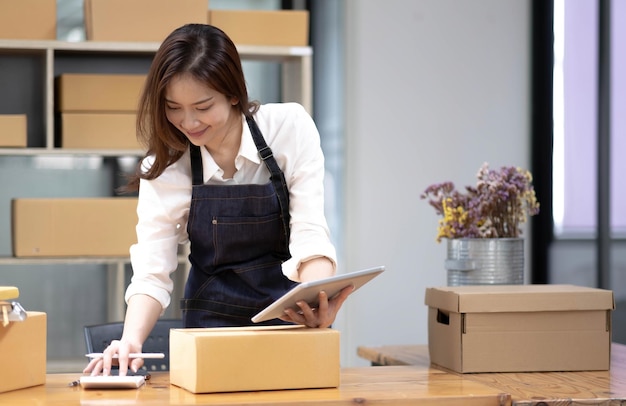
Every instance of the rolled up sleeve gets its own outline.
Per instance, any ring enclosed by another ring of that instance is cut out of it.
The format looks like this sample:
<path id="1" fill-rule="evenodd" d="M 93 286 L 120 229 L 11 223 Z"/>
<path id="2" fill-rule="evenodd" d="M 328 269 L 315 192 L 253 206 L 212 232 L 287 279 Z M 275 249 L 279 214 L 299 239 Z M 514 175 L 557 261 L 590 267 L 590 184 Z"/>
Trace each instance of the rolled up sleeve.
<path id="1" fill-rule="evenodd" d="M 137 237 L 137 243 L 131 246 L 130 251 L 131 264 L 133 271 L 131 282 L 126 291 L 125 297 L 126 303 L 134 294 L 144 294 L 152 297 L 159 302 L 164 310 L 169 306 L 173 289 L 173 282 L 170 275 L 178 268 L 178 254 L 179 246 L 187 241 L 186 225 L 191 194 L 191 181 L 187 171 L 180 171 L 178 166 L 188 164 L 188 160 L 182 159 L 171 166 L 156 180 L 141 180 L 137 207 L 138 223 L 136 227 Z"/>

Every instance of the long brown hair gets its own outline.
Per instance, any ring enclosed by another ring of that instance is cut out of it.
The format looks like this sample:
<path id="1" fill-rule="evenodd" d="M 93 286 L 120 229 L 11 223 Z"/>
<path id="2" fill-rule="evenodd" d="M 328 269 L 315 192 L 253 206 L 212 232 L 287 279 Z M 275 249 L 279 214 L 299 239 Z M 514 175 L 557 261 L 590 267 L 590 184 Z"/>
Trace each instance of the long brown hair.
<path id="1" fill-rule="evenodd" d="M 239 54 L 232 40 L 219 28 L 204 24 L 187 24 L 175 30 L 165 39 L 156 53 L 147 77 L 138 107 L 137 124 L 137 139 L 148 149 L 144 158 L 154 154 L 154 163 L 146 170 L 142 170 L 140 161 L 136 172 L 122 191 L 138 191 L 140 179 L 155 179 L 169 166 L 179 160 L 189 146 L 189 141 L 180 131 L 167 120 L 166 115 L 165 91 L 172 78 L 183 73 L 189 73 L 197 80 L 230 98 L 239 101 L 235 108 L 248 117 L 258 109 L 258 103 L 249 101 L 245 80 Z"/>

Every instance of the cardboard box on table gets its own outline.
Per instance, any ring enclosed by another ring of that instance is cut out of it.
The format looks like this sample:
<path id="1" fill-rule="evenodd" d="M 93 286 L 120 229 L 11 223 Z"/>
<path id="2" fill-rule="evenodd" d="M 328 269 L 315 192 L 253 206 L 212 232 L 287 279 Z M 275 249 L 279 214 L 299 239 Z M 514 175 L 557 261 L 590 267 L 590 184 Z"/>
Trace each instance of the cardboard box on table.
<path id="1" fill-rule="evenodd" d="M 25 40 L 56 40 L 56 25 L 57 21 L 56 8 L 57 0 L 0 0 L 0 39 Z"/>
<path id="2" fill-rule="evenodd" d="M 311 329 L 298 326 L 257 326 L 251 327 L 218 328 L 200 329 L 170 329 L 170 383 L 196 393 L 338 387 L 340 380 L 339 331 L 331 329 Z"/>
<path id="3" fill-rule="evenodd" d="M 27 147 L 27 116 L 24 114 L 14 114 L 10 115 L 6 114 L 0 114 L 0 147 Z"/>
<path id="4" fill-rule="evenodd" d="M 0 321 L 0 358 L 2 367 L 0 369 L 0 393 L 44 384 L 46 377 L 46 353 L 47 317 L 45 312 L 27 312 L 27 318 L 22 321 L 9 321 L 6 325 Z M 16 287 L 0 286 L 0 301 L 7 303 L 18 298 L 20 292 Z M 4 318 L 0 314 L 0 320 Z"/>
<path id="5" fill-rule="evenodd" d="M 613 291 L 569 285 L 484 285 L 480 286 L 436 287 L 426 289 L 425 303 L 428 307 L 428 335 L 430 359 L 432 363 L 459 372 L 514 372 L 608 370 L 610 366 L 611 328 L 611 313 L 614 308 Z"/>
<path id="6" fill-rule="evenodd" d="M 130 246 L 136 242 L 136 228 L 137 219 L 136 210 L 137 198 L 112 197 L 108 198 L 28 198 L 12 200 L 12 226 L 13 254 L 17 257 L 92 256 L 128 256 Z"/>
<path id="7" fill-rule="evenodd" d="M 160 42 L 175 29 L 187 23 L 206 23 L 206 14 L 208 6 L 208 0 L 84 0 L 84 15 L 86 36 L 87 40 L 102 41 Z"/>
<path id="8" fill-rule="evenodd" d="M 236 45 L 298 46 L 309 46 L 309 12 L 302 10 L 281 10 L 277 11 L 263 10 L 209 10 L 208 15 L 208 22 L 224 31 Z"/>

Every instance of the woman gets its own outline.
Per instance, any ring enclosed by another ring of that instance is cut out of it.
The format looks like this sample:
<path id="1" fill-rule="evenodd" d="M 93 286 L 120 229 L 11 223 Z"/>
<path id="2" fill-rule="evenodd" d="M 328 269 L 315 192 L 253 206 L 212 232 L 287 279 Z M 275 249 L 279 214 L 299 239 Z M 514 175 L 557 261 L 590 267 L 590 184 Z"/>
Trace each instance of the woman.
<path id="1" fill-rule="evenodd" d="M 135 372 L 143 363 L 143 359 L 128 359 L 128 353 L 141 352 L 142 344 L 169 303 L 173 285 L 169 276 L 177 267 L 178 245 L 189 241 L 191 268 L 181 305 L 185 327 L 243 326 L 251 324 L 250 318 L 299 282 L 332 276 L 336 268 L 336 252 L 330 240 L 323 209 L 324 160 L 316 127 L 311 118 L 300 105 L 293 103 L 262 105 L 249 101 L 240 59 L 235 46 L 224 32 L 210 25 L 191 24 L 178 28 L 166 38 L 157 52 L 147 77 L 138 112 L 138 133 L 148 146 L 146 157 L 140 162 L 137 176 L 128 183 L 128 190 L 139 190 L 138 207 L 137 243 L 131 247 L 130 254 L 134 274 L 125 296 L 127 307 L 123 335 L 105 350 L 103 359 L 90 361 L 84 372 L 110 374 L 113 355 L 118 355 L 120 374 L 124 375 L 129 367 Z M 346 288 L 335 298 L 329 299 L 321 292 L 316 310 L 302 302 L 300 312 L 286 310 L 284 316 L 270 323 L 294 323 L 323 328 L 330 326 L 352 288 Z"/>

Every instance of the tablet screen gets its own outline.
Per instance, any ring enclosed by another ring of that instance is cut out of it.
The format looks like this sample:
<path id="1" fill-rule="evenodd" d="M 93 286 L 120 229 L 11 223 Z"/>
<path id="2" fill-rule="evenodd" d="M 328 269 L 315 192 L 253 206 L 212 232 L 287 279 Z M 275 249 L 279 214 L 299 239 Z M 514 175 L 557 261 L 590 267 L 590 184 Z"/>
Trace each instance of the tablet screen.
<path id="1" fill-rule="evenodd" d="M 385 270 L 384 266 L 380 266 L 339 275 L 314 281 L 300 283 L 293 288 L 266 308 L 253 317 L 252 321 L 256 323 L 277 318 L 283 315 L 285 309 L 292 308 L 297 311 L 301 310 L 295 303 L 302 300 L 306 302 L 313 308 L 317 307 L 318 294 L 322 290 L 326 292 L 329 299 L 336 295 L 344 288 L 353 284 L 355 290 L 356 290 L 372 279 L 380 274 Z"/>

